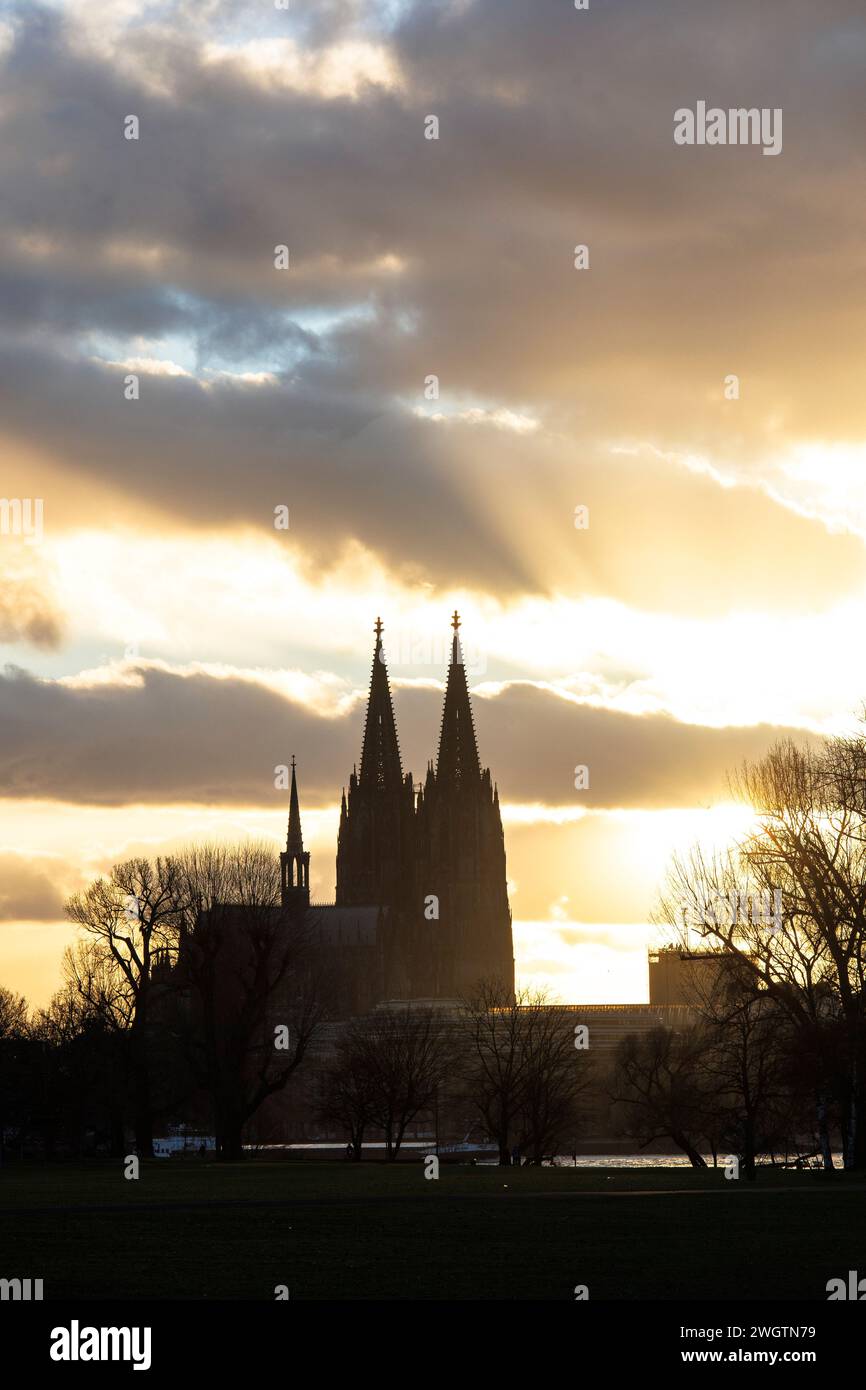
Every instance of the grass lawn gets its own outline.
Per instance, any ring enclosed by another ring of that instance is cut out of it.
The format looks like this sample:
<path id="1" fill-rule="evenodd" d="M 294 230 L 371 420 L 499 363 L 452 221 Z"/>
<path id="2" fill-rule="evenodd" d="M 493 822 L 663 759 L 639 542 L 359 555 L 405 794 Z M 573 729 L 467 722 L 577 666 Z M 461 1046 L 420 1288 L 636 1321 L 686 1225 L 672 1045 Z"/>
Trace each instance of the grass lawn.
<path id="1" fill-rule="evenodd" d="M 124 1180 L 121 1165 L 7 1166 L 0 1173 L 0 1277 L 43 1277 L 46 1298 L 273 1299 L 275 1285 L 287 1284 L 292 1299 L 573 1299 L 574 1285 L 587 1284 L 591 1299 L 826 1299 L 826 1281 L 856 1268 L 866 1275 L 866 1183 L 861 1175 L 761 1171 L 756 1184 L 725 1180 L 721 1172 L 674 1169 L 506 1169 L 442 1165 L 439 1180 L 425 1180 L 423 1165 L 248 1161 L 234 1165 L 174 1158 L 143 1163 L 138 1181 Z"/>

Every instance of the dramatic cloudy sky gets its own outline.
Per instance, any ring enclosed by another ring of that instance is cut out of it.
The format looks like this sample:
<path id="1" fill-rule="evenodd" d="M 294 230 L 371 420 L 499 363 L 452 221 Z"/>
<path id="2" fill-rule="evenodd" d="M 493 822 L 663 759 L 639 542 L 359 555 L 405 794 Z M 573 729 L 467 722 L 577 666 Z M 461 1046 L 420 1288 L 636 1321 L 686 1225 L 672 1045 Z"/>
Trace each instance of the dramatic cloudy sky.
<path id="1" fill-rule="evenodd" d="M 575 1001 L 645 999 L 647 923 L 671 849 L 736 833 L 747 812 L 728 803 L 724 772 L 786 732 L 804 738 L 850 726 L 866 690 L 866 242 L 866 17 L 861 0 L 591 0 L 588 12 L 564 0 L 255 0 L 59 0 L 0 7 L 0 494 L 43 501 L 42 535 L 0 534 L 0 977 L 42 1003 L 58 983 L 66 895 L 117 859 L 202 837 L 283 836 L 286 808 L 272 769 L 297 754 L 315 894 L 332 898 L 338 794 L 358 753 L 375 615 L 383 615 L 405 766 L 419 779 L 435 749 L 451 610 L 460 607 L 481 750 L 502 791 L 519 977 Z M 675 146 L 674 110 L 697 104 L 782 108 L 783 153 L 767 159 L 757 147 Z M 574 269 L 575 245 L 589 246 L 589 269 Z M 589 766 L 589 789 L 574 789 L 576 765 Z M 124 398 L 129 373 L 139 377 L 139 400 Z M 123 138 L 128 116 L 139 119 L 139 140 Z M 278 507 L 289 507 L 289 531 L 274 528 Z"/>

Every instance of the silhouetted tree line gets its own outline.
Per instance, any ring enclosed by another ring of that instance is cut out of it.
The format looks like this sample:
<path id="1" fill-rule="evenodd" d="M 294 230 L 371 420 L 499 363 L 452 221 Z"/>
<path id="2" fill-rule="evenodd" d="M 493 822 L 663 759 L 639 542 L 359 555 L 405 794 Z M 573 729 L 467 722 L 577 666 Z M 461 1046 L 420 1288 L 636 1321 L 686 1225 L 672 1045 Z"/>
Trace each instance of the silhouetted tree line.
<path id="1" fill-rule="evenodd" d="M 717 968 L 694 973 L 693 1026 L 674 1034 L 661 1028 L 643 1039 L 627 1038 L 619 1049 L 614 1090 L 626 1130 L 642 1143 L 663 1135 L 675 1141 L 696 1165 L 721 1149 L 737 1154 L 750 1176 L 758 1156 L 796 1152 L 803 1136 L 809 1136 L 824 1168 L 832 1168 L 831 1135 L 840 1135 L 845 1167 L 863 1168 L 866 1161 L 866 738 L 860 736 L 831 738 L 816 749 L 803 749 L 786 740 L 730 778 L 731 793 L 755 809 L 755 824 L 728 849 L 709 857 L 698 848 L 671 863 L 657 919 L 675 930 L 683 949 L 711 948 Z"/>
<path id="2" fill-rule="evenodd" d="M 0 1128 L 12 1150 L 36 1149 L 48 1156 L 125 1153 L 131 1140 L 140 1156 L 153 1154 L 153 1136 L 174 1121 L 215 1133 L 218 1158 L 241 1158 L 246 1127 L 270 1098 L 282 1091 L 308 1057 L 312 1042 L 329 1016 L 332 983 L 322 953 L 315 948 L 315 913 L 295 916 L 280 907 L 279 862 L 266 844 L 232 847 L 204 845 L 164 859 L 124 861 L 67 903 L 68 916 L 83 929 L 78 943 L 64 954 L 64 984 L 47 1009 L 29 1015 L 25 1001 L 5 992 L 0 1010 Z M 578 1099 L 587 1084 L 587 1059 L 575 1052 L 573 1031 L 540 995 L 512 995 L 489 981 L 455 1013 L 410 1005 L 384 1008 L 340 1028 L 331 1055 L 308 1070 L 307 1111 L 344 1134 L 358 1158 L 365 1138 L 383 1136 L 388 1159 L 397 1159 L 411 1124 L 433 1125 L 441 1111 L 451 1125 L 494 1140 L 505 1163 L 516 1146 L 526 1162 L 542 1163 L 578 1131 Z"/>
<path id="3" fill-rule="evenodd" d="M 539 1164 L 556 1156 L 576 1135 L 580 1121 L 580 1099 L 590 1083 L 588 1055 L 575 1049 L 574 1031 L 561 1011 L 549 1005 L 544 992 L 512 994 L 494 980 L 480 982 L 476 993 L 453 1012 L 407 1005 L 380 1011 L 350 1024 L 340 1035 L 331 1059 L 318 1076 L 314 1102 L 318 1117 L 346 1133 L 354 1160 L 361 1160 L 364 1138 L 383 1133 L 388 1161 L 396 1160 L 409 1125 L 424 1116 L 428 1132 L 438 1127 L 439 1114 L 447 1115 L 451 1130 L 462 1121 L 467 1133 L 496 1143 L 501 1164 L 510 1164 L 515 1148 L 525 1163 Z"/>
<path id="4" fill-rule="evenodd" d="M 183 1120 L 215 1133 L 219 1157 L 240 1158 L 244 1125 L 266 1097 L 280 1091 L 303 1060 L 313 1034 L 326 1013 L 324 980 L 310 948 L 311 923 L 280 909 L 279 863 L 269 846 L 249 843 L 238 846 L 206 845 L 153 861 L 137 858 L 118 865 L 67 903 L 67 915 L 83 930 L 79 942 L 64 955 L 63 986 L 46 1009 L 30 1014 L 23 998 L 0 991 L 0 1138 L 12 1152 L 36 1145 L 44 1154 L 124 1153 L 131 1136 L 138 1154 L 152 1155 L 155 1126 Z"/>
<path id="5" fill-rule="evenodd" d="M 46 1154 L 122 1153 L 131 1130 L 138 1153 L 151 1154 L 155 1126 L 179 1119 L 215 1133 L 219 1157 L 238 1158 L 251 1122 L 299 1071 L 306 1112 L 344 1135 L 356 1158 L 373 1135 L 383 1136 L 388 1158 L 396 1159 L 413 1124 L 429 1130 L 446 1111 L 450 1122 L 495 1143 L 503 1164 L 517 1147 L 525 1161 L 538 1163 L 573 1147 L 590 1087 L 609 1091 L 622 1132 L 641 1145 L 670 1140 L 698 1167 L 709 1157 L 737 1155 L 748 1177 L 763 1156 L 782 1160 L 810 1148 L 830 1167 L 833 1136 L 840 1135 L 847 1167 L 866 1163 L 866 738 L 834 738 L 811 751 L 784 742 L 731 778 L 731 790 L 755 809 L 754 825 L 725 852 L 708 857 L 698 849 L 671 864 L 657 916 L 687 951 L 710 951 L 710 967 L 696 972 L 687 1024 L 624 1039 L 607 1079 L 575 1047 L 569 1017 L 539 994 L 514 996 L 487 981 L 454 1012 L 412 1006 L 384 1008 L 335 1030 L 333 1045 L 309 1067 L 310 1051 L 330 1013 L 331 986 L 323 952 L 315 948 L 315 915 L 281 909 L 278 860 L 268 845 L 198 846 L 171 857 L 128 860 L 70 900 L 66 911 L 83 932 L 65 957 L 63 985 L 47 1009 L 30 1012 L 21 997 L 0 989 L 0 1142 L 11 1153 L 35 1146 Z"/>
<path id="6" fill-rule="evenodd" d="M 122 1154 L 130 1079 L 128 1037 L 114 1033 L 68 986 L 57 993 L 48 1008 L 30 1014 L 25 999 L 0 986 L 0 1159 L 32 1149 L 35 1144 L 48 1157 L 68 1155 L 80 1156 L 95 1148 Z"/>
<path id="7" fill-rule="evenodd" d="M 799 1161 L 818 1146 L 812 1097 L 812 1079 L 804 1069 L 796 1035 L 782 1010 L 766 995 L 756 997 L 745 985 L 730 961 L 720 960 L 711 999 L 693 1004 L 694 1022 L 675 1030 L 660 1025 L 642 1036 L 628 1036 L 618 1046 L 610 1090 L 620 1131 L 642 1148 L 659 1139 L 673 1142 L 697 1168 L 735 1156 L 743 1176 L 752 1179 L 760 1157 L 775 1162 Z"/>

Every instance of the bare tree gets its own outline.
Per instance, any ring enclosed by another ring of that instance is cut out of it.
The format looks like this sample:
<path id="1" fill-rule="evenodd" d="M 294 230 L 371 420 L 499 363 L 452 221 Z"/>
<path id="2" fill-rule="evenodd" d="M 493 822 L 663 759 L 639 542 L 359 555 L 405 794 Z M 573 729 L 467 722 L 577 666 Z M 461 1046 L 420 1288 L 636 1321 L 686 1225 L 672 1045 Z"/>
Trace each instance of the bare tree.
<path id="1" fill-rule="evenodd" d="M 29 1013 L 26 998 L 0 985 L 0 1165 L 3 1160 L 4 1136 L 7 1126 L 19 1119 L 27 1101 L 20 1081 L 27 1074 L 22 1051 L 29 1034 Z"/>
<path id="2" fill-rule="evenodd" d="M 103 1012 L 111 1027 L 128 1027 L 134 1095 L 134 1128 L 137 1151 L 144 1156 L 153 1154 L 153 1113 L 148 1047 L 149 1009 L 154 958 L 157 952 L 170 946 L 177 908 L 175 875 L 170 861 L 159 859 L 153 864 L 139 857 L 114 866 L 108 878 L 99 877 L 85 891 L 70 898 L 66 905 L 66 915 L 91 937 L 90 949 L 67 958 L 67 969 L 90 1006 Z"/>
<path id="3" fill-rule="evenodd" d="M 28 1005 L 25 997 L 17 994 L 5 987 L 0 986 L 0 1040 L 26 1036 L 28 1020 Z"/>
<path id="4" fill-rule="evenodd" d="M 684 942 L 698 935 L 735 956 L 756 993 L 764 992 L 784 1010 L 799 1036 L 804 1055 L 823 1062 L 816 1100 L 825 1166 L 832 1166 L 826 1112 L 830 1095 L 838 1095 L 848 1167 L 866 1164 L 866 1125 L 861 1120 L 866 1102 L 866 988 L 866 830 L 863 768 L 866 764 L 861 740 L 834 739 L 818 750 L 803 750 L 789 741 L 776 745 L 762 760 L 744 766 L 731 780 L 732 790 L 755 809 L 757 824 L 729 853 L 706 858 L 697 847 L 688 857 L 673 859 L 657 918 L 677 927 Z M 824 1045 L 829 1035 L 839 1039 L 839 1054 L 831 1060 Z"/>
<path id="5" fill-rule="evenodd" d="M 188 999 L 185 1036 L 189 1056 L 200 1083 L 206 1086 L 212 1101 L 218 1158 L 235 1159 L 243 1157 L 242 1128 L 267 1097 L 281 1090 L 302 1063 L 313 1036 L 326 1013 L 322 982 L 311 947 L 315 923 L 305 914 L 281 909 L 279 862 L 270 845 L 247 842 L 236 846 L 204 845 L 192 848 L 170 860 L 176 883 L 178 980 Z"/>
<path id="6" fill-rule="evenodd" d="M 68 951 L 64 963 L 66 978 L 45 1009 L 40 1009 L 31 1022 L 30 1036 L 35 1050 L 30 1066 L 31 1126 L 41 1137 L 47 1153 L 52 1153 L 59 1141 L 82 1154 L 90 1143 L 108 1148 L 115 1158 L 126 1152 L 124 1126 L 130 1093 L 129 1029 L 121 1017 L 112 1023 L 110 1010 L 90 1002 L 78 988 L 80 960 L 89 953 L 99 960 L 98 945 L 84 940 Z M 106 976 L 114 974 L 106 960 Z"/>
<path id="7" fill-rule="evenodd" d="M 591 1084 L 589 1052 L 576 1048 L 574 1028 L 570 1015 L 549 1003 L 543 993 L 534 997 L 522 1010 L 521 1043 L 524 1058 L 519 1147 L 529 1163 L 538 1165 L 557 1156 L 566 1135 L 575 1131 L 579 1118 L 579 1098 Z"/>
<path id="8" fill-rule="evenodd" d="M 346 1055 L 357 1072 L 359 1086 L 364 1088 L 370 1103 L 369 1118 L 385 1134 L 387 1161 L 396 1161 L 408 1126 L 417 1116 L 433 1108 L 439 1088 L 455 1073 L 459 1042 L 449 1019 L 439 1011 L 408 1005 L 403 1007 L 379 1009 L 353 1026 L 346 1035 Z"/>
<path id="9" fill-rule="evenodd" d="M 66 1001 L 67 1012 L 71 1018 L 74 1012 L 72 999 L 66 996 L 77 995 L 81 1017 L 95 1017 L 100 1019 L 108 1031 L 123 1035 L 131 1030 L 135 1018 L 136 995 L 126 972 L 121 969 L 112 954 L 104 949 L 102 942 L 85 937 L 66 949 L 62 959 L 63 988 L 60 993 Z"/>
<path id="10" fill-rule="evenodd" d="M 658 1139 L 671 1139 L 695 1168 L 707 1167 L 706 1161 L 698 1146 L 705 1132 L 707 1113 L 706 1085 L 701 1082 L 701 1072 L 710 1042 L 705 1029 L 698 1024 L 678 1032 L 660 1026 L 643 1035 L 629 1034 L 617 1046 L 610 1096 L 620 1108 L 623 1129 L 644 1148 Z"/>
<path id="11" fill-rule="evenodd" d="M 720 1141 L 739 1155 L 746 1180 L 755 1178 L 756 1158 L 781 1142 L 795 1142 L 796 1135 L 791 1127 L 795 1111 L 790 1064 L 793 1036 L 788 1017 L 766 991 L 756 992 L 736 956 L 725 954 L 719 958 L 717 971 L 696 981 L 696 1007 L 707 1031 L 709 1047 L 700 1060 L 707 1093 L 706 1107 Z"/>
<path id="12" fill-rule="evenodd" d="M 0 984 L 0 1038 L 22 1037 L 25 1033 L 28 1016 L 28 1003 L 22 994 L 17 994 L 13 991 Z"/>
<path id="13" fill-rule="evenodd" d="M 500 1165 L 510 1165 L 512 1140 L 518 1136 L 528 1061 L 523 1044 L 523 1022 L 521 1010 L 530 1002 L 526 990 L 515 994 L 495 979 L 480 982 L 474 994 L 464 1000 L 461 1024 L 467 1046 L 466 1083 L 470 1097 L 489 1134 L 497 1142 Z"/>
<path id="14" fill-rule="evenodd" d="M 337 1125 L 348 1135 L 353 1161 L 360 1162 L 365 1134 L 374 1125 L 377 1112 L 374 1069 L 369 1065 L 362 1023 L 354 1020 L 341 1035 L 336 1044 L 334 1057 L 319 1076 L 315 1105 L 316 1112 L 323 1121 Z"/>
<path id="15" fill-rule="evenodd" d="M 467 1047 L 466 1082 L 469 1095 L 490 1134 L 497 1142 L 500 1164 L 510 1164 L 512 1143 L 516 1142 L 530 1163 L 538 1164 L 555 1155 L 566 1134 L 575 1130 L 578 1097 L 590 1086 L 588 1054 L 576 1048 L 572 1017 L 550 1002 L 545 991 L 521 991 L 514 993 L 494 981 L 482 982 L 473 998 L 465 1000 L 461 1024 Z"/>

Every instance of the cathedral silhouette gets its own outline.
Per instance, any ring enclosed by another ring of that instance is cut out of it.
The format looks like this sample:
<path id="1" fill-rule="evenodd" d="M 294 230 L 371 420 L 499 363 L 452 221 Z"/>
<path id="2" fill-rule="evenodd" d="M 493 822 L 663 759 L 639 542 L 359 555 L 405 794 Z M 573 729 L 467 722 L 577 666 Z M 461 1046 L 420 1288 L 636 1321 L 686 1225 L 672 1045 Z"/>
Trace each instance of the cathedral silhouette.
<path id="1" fill-rule="evenodd" d="M 386 999 L 454 999 L 470 993 L 481 980 L 496 981 L 511 995 L 514 985 L 512 926 L 507 893 L 505 848 L 497 788 L 488 768 L 481 768 L 459 633 L 460 621 L 456 611 L 436 764 L 429 762 L 424 782 L 415 789 L 411 772 L 403 772 L 382 637 L 383 625 L 378 618 L 360 766 L 353 770 L 342 796 L 336 866 L 336 901 L 321 906 L 310 903 L 309 852 L 304 850 L 295 762 L 293 758 L 286 850 L 281 855 L 282 908 L 307 918 L 315 944 L 328 955 L 340 1014 L 362 1014 Z"/>

